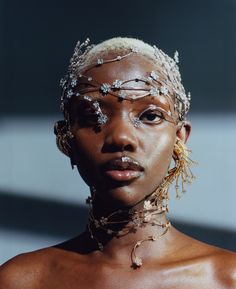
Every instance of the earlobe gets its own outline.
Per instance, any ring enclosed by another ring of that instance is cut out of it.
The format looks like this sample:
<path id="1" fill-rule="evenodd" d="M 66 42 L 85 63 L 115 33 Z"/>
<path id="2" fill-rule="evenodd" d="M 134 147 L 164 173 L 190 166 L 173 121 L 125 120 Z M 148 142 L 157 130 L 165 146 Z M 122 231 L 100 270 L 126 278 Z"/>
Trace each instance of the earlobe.
<path id="1" fill-rule="evenodd" d="M 71 148 L 69 156 L 71 164 L 72 169 L 73 169 L 75 168 L 73 167 L 78 165 L 78 160 L 77 156 L 75 152 L 76 151 L 75 147 L 75 143 L 72 139 L 71 144 Z"/>
<path id="2" fill-rule="evenodd" d="M 192 126 L 191 127 L 191 123 L 188 121 L 183 121 L 179 123 L 177 128 L 176 135 L 183 143 L 186 143 L 190 135 Z"/>
<path id="3" fill-rule="evenodd" d="M 56 136 L 56 142 L 58 147 L 60 151 L 70 158 L 71 165 L 72 169 L 74 168 L 74 164 L 73 147 L 73 140 L 74 136 L 65 120 L 61 120 L 63 121 L 57 121 L 54 126 L 54 132 Z"/>

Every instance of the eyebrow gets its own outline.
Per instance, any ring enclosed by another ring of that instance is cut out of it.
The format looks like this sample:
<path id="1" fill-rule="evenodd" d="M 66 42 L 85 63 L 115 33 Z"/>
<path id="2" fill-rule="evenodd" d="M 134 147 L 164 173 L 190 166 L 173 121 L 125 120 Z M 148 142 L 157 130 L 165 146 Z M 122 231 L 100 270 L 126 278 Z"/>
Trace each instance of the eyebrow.
<path id="1" fill-rule="evenodd" d="M 133 105 L 135 109 L 135 104 L 143 106 L 147 106 L 154 105 L 158 108 L 158 107 L 165 112 L 168 113 L 169 110 L 173 115 L 173 113 L 169 101 L 163 97 L 164 102 L 159 98 L 156 96 L 148 96 L 134 100 L 130 99 L 125 99 L 126 101 L 130 101 Z M 110 102 L 111 101 L 106 101 L 106 97 L 101 98 L 100 96 L 94 95 L 93 96 L 89 95 L 80 95 L 78 98 L 78 103 L 91 105 L 95 102 L 97 101 L 101 106 L 102 107 L 106 107 L 110 109 L 111 109 Z M 117 100 L 118 101 L 119 101 L 118 97 Z M 123 101 L 125 100 L 120 100 Z"/>
<path id="2" fill-rule="evenodd" d="M 171 110 L 170 104 L 168 100 L 165 100 L 165 102 L 161 101 L 158 97 L 154 96 L 148 96 L 146 97 L 140 98 L 136 100 L 134 100 L 130 99 L 130 102 L 137 103 L 137 102 L 142 105 L 151 107 L 153 104 L 153 109 L 158 109 L 164 113 L 164 118 L 168 121 L 172 123 L 176 124 L 176 120 Z M 111 108 L 109 105 L 108 107 L 109 101 L 106 101 L 106 97 L 102 98 L 98 96 L 84 95 L 80 95 L 78 99 L 78 102 L 82 103 L 86 103 L 92 106 L 94 102 L 97 102 L 103 106 Z M 169 114 L 170 111 L 172 115 Z M 118 102 L 118 97 L 117 100 Z"/>
<path id="3" fill-rule="evenodd" d="M 169 103 L 165 101 L 166 102 L 161 101 L 161 98 L 157 96 L 147 96 L 136 100 L 134 101 L 141 102 L 145 102 L 143 103 L 149 102 L 147 103 L 153 102 L 153 101 L 158 103 L 159 104 L 164 104 L 165 106 L 165 103 Z M 164 100 L 164 96 L 163 99 Z"/>
<path id="4" fill-rule="evenodd" d="M 157 105 L 163 106 L 166 108 L 170 109 L 170 104 L 168 100 L 163 97 L 163 100 L 166 100 L 164 101 L 162 101 L 159 97 L 155 96 L 146 96 L 141 98 L 133 99 L 128 97 L 124 99 L 122 99 L 118 98 L 120 97 L 112 96 L 117 98 L 117 101 L 129 101 L 133 103 L 138 103 L 149 104 L 154 103 Z M 106 101 L 106 97 L 105 96 L 102 98 L 99 96 L 91 95 L 85 94 L 87 95 L 81 95 L 77 97 L 78 101 L 85 102 L 92 102 L 97 101 L 101 103 L 101 104 L 109 102 L 110 101 Z"/>

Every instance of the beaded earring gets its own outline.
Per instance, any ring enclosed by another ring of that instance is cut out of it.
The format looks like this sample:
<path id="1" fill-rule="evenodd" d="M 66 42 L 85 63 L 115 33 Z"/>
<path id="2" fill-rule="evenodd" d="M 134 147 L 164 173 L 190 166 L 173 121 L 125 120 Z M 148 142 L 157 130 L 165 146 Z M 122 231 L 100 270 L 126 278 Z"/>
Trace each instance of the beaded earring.
<path id="1" fill-rule="evenodd" d="M 175 163 L 174 167 L 168 171 L 168 174 L 165 179 L 166 184 L 169 184 L 175 182 L 176 198 L 180 198 L 183 192 L 184 194 L 185 191 L 185 184 L 191 184 L 195 177 L 192 172 L 190 167 L 194 164 L 196 164 L 196 162 L 195 162 L 188 157 L 191 152 L 182 141 L 178 138 L 174 146 L 173 155 L 173 159 Z"/>
<path id="2" fill-rule="evenodd" d="M 62 120 L 63 121 L 57 121 L 54 126 L 54 132 L 56 136 L 56 142 L 58 147 L 61 152 L 70 157 L 72 170 L 74 167 L 74 165 L 72 160 L 71 151 L 71 141 L 74 137 L 74 136 L 71 131 L 69 126 L 66 121 Z"/>

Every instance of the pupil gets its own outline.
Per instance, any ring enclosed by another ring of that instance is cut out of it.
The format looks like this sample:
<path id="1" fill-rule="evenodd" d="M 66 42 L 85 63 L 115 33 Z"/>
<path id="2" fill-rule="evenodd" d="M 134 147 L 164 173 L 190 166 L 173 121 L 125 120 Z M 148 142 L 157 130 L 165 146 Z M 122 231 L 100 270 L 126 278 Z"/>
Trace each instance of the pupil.
<path id="1" fill-rule="evenodd" d="M 148 114 L 147 117 L 147 119 L 151 121 L 155 119 L 156 117 L 156 115 L 154 114 Z"/>

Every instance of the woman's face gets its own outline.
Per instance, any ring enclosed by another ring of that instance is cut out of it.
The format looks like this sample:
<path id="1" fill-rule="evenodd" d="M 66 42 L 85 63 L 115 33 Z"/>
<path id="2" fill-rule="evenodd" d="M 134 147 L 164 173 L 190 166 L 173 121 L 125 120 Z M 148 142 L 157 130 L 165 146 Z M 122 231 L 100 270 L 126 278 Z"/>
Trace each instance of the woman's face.
<path id="1" fill-rule="evenodd" d="M 74 135 L 73 156 L 82 177 L 89 186 L 95 186 L 98 198 L 105 204 L 113 206 L 132 206 L 154 191 L 166 175 L 172 156 L 177 130 L 176 124 L 165 119 L 160 109 L 167 111 L 173 110 L 173 104 L 164 95 L 154 96 L 147 96 L 138 100 L 121 100 L 111 94 L 102 95 L 99 91 L 85 94 L 91 97 L 92 101 L 78 100 L 73 100 L 72 114 L 73 121 L 72 131 Z M 109 63 L 98 67 L 94 67 L 85 73 L 100 83 L 113 83 L 116 79 L 127 80 L 147 76 L 150 71 L 156 71 L 156 67 L 147 59 L 138 55 L 132 55 L 120 61 Z M 94 101 L 98 101 L 101 111 L 107 118 L 107 122 L 98 128 L 93 106 Z M 128 86 L 147 88 L 147 83 L 134 81 Z M 130 90 L 126 92 L 129 96 L 143 94 L 143 91 L 134 91 Z M 138 119 L 138 125 L 134 124 L 134 118 Z"/>

